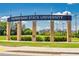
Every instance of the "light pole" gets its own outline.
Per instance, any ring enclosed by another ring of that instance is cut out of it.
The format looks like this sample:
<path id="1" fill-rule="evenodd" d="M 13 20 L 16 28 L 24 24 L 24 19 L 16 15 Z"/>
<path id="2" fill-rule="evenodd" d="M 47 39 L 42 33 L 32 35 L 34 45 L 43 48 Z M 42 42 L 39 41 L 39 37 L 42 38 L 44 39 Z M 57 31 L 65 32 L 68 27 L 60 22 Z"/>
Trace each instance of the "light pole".
<path id="1" fill-rule="evenodd" d="M 77 26 L 77 15 L 75 15 L 75 32 L 78 33 Z"/>

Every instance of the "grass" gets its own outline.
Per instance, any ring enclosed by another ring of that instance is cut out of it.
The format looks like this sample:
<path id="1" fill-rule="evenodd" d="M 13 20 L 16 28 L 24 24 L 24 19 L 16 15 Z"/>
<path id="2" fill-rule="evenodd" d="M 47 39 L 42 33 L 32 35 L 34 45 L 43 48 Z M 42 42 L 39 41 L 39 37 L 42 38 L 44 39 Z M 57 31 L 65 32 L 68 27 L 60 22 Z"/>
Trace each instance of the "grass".
<path id="1" fill-rule="evenodd" d="M 8 41 L 3 41 L 1 40 L 6 40 L 6 37 L 4 36 L 0 36 L 0 45 L 7 46 L 28 46 L 41 47 L 49 47 L 62 48 L 79 48 L 79 43 L 77 43 L 75 42 L 79 42 L 79 38 L 72 38 L 72 42 L 74 42 L 74 43 L 70 43 L 62 42 L 53 42 L 55 43 L 51 42 L 31 42 L 33 41 L 28 42 L 30 41 L 20 42 L 14 41 L 16 42 Z"/>
<path id="2" fill-rule="evenodd" d="M 6 36 L 0 36 L 0 40 L 6 40 Z"/>
<path id="3" fill-rule="evenodd" d="M 16 46 L 14 47 L 19 46 L 28 46 L 41 47 L 50 47 L 53 48 L 51 47 L 60 48 L 79 48 L 79 43 L 64 43 L 54 42 L 56 43 L 48 42 L 12 42 L 4 41 L 0 41 L 0 45 L 7 46 Z"/>
<path id="4" fill-rule="evenodd" d="M 79 42 L 79 38 L 72 38 L 72 42 Z"/>

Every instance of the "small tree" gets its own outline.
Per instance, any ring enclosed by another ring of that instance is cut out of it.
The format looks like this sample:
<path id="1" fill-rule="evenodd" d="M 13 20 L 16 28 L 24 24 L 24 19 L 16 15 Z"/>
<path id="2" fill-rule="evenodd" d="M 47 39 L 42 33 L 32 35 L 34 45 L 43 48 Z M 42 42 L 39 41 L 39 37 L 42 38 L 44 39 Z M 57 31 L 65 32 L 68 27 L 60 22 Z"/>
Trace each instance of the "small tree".
<path id="1" fill-rule="evenodd" d="M 26 35 L 32 35 L 32 30 L 28 28 L 26 30 L 25 28 L 22 32 L 24 33 L 21 34 Z"/>
<path id="2" fill-rule="evenodd" d="M 4 33 L 6 30 L 6 22 L 0 22 L 0 35 L 6 35 Z"/>

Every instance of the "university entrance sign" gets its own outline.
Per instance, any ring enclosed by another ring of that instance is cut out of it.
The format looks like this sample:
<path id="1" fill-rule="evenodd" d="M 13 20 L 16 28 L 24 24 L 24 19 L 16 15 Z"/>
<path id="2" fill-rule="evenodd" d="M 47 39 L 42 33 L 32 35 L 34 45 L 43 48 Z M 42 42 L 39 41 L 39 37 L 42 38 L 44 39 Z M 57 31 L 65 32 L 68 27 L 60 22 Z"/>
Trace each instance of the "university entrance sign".
<path id="1" fill-rule="evenodd" d="M 54 20 L 60 20 L 64 21 L 62 20 L 67 21 L 67 42 L 70 42 L 71 40 L 71 19 L 72 19 L 71 15 L 28 15 L 26 16 L 19 16 L 9 17 L 7 20 L 7 25 L 6 32 L 7 30 L 7 35 L 6 39 L 9 40 L 10 40 L 10 22 L 17 21 L 17 39 L 18 41 L 21 40 L 21 32 L 22 28 L 21 25 L 21 21 L 32 21 L 32 41 L 36 41 L 36 20 L 50 20 L 50 41 L 53 42 L 54 42 L 55 33 L 54 32 Z"/>
<path id="2" fill-rule="evenodd" d="M 9 23 L 11 21 L 25 21 L 38 20 L 71 20 L 71 15 L 29 15 L 25 16 L 16 16 L 8 18 Z"/>

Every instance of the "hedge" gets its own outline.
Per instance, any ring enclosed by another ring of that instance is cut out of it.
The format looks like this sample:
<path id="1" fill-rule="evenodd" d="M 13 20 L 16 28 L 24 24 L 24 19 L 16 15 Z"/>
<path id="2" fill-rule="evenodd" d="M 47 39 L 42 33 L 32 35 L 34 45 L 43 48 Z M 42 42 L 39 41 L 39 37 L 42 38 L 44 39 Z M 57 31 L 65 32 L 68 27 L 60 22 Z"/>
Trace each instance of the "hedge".
<path id="1" fill-rule="evenodd" d="M 41 36 L 37 36 L 36 39 L 36 41 L 50 41 L 50 37 L 48 36 L 43 37 Z M 57 42 L 62 41 L 66 41 L 68 39 L 64 36 L 60 37 L 62 36 L 57 36 L 53 38 L 56 39 L 53 41 L 59 41 Z M 23 36 L 25 37 L 21 37 L 21 41 L 32 41 L 32 37 L 30 36 Z M 10 40 L 16 40 L 18 39 L 14 36 L 10 38 L 12 39 Z"/>
<path id="2" fill-rule="evenodd" d="M 67 41 L 67 39 L 64 35 L 63 37 L 59 36 L 57 37 L 55 37 L 55 41 Z"/>
<path id="3" fill-rule="evenodd" d="M 44 37 L 38 36 L 36 37 L 36 41 L 44 41 Z"/>

